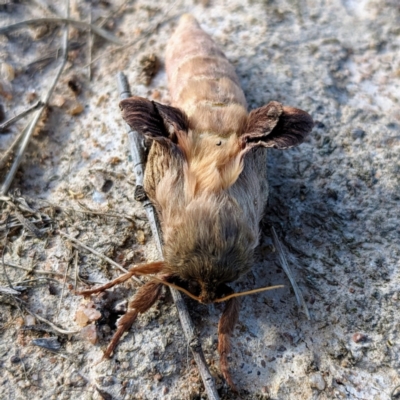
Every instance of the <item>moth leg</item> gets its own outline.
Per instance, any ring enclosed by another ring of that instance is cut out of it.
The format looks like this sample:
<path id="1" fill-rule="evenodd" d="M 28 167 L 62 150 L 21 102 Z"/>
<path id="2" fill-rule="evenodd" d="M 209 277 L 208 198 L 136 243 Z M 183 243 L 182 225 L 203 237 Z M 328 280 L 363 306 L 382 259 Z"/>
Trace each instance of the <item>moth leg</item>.
<path id="1" fill-rule="evenodd" d="M 237 391 L 229 371 L 228 360 L 228 356 L 230 352 L 231 348 L 230 341 L 230 337 L 233 332 L 235 326 L 238 319 L 239 313 L 239 300 L 236 298 L 232 298 L 226 302 L 225 308 L 219 322 L 218 329 L 218 350 L 220 357 L 220 368 L 223 375 L 225 379 L 233 391 Z"/>
<path id="2" fill-rule="evenodd" d="M 104 358 L 110 358 L 110 357 L 117 345 L 121 337 L 126 331 L 130 329 L 138 314 L 146 312 L 157 300 L 160 296 L 163 285 L 161 282 L 152 280 L 146 283 L 146 284 L 139 288 L 133 300 L 129 302 L 127 312 L 117 321 L 117 330 L 106 349 L 104 354 Z M 165 275 L 161 278 L 165 279 Z"/>
<path id="3" fill-rule="evenodd" d="M 158 273 L 163 269 L 164 263 L 162 262 L 156 262 L 148 264 L 136 265 L 130 268 L 126 273 L 107 283 L 99 287 L 87 290 L 81 291 L 77 291 L 76 294 L 81 295 L 88 295 L 102 292 L 116 285 L 124 282 L 133 276 L 138 275 L 142 275 Z"/>

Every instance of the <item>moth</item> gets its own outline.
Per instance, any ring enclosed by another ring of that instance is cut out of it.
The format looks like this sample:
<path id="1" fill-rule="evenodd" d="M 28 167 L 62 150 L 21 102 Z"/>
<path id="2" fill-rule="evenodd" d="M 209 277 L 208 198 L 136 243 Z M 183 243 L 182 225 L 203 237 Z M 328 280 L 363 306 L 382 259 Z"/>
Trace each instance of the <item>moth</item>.
<path id="1" fill-rule="evenodd" d="M 225 302 L 225 307 L 218 325 L 218 348 L 221 372 L 228 384 L 235 388 L 227 363 L 230 350 L 230 339 L 239 315 L 239 296 L 259 290 L 235 293 L 228 284 L 238 279 L 252 267 L 254 251 L 259 242 L 259 225 L 268 196 L 266 148 L 286 149 L 300 144 L 312 129 L 314 122 L 307 112 L 273 101 L 248 113 L 245 97 L 234 69 L 218 46 L 202 29 L 193 16 L 184 14 L 166 47 L 166 68 L 172 105 L 165 105 L 139 97 L 131 97 L 120 102 L 123 119 L 141 135 L 151 141 L 145 173 L 144 188 L 156 209 L 162 231 L 164 260 L 132 267 L 128 273 L 99 288 L 80 292 L 85 295 L 102 291 L 135 275 L 154 275 L 138 291 L 129 303 L 127 311 L 119 320 L 116 332 L 105 352 L 106 357 L 111 356 L 122 334 L 130 328 L 139 313 L 144 313 L 157 301 L 164 285 L 172 286 L 202 303 Z"/>

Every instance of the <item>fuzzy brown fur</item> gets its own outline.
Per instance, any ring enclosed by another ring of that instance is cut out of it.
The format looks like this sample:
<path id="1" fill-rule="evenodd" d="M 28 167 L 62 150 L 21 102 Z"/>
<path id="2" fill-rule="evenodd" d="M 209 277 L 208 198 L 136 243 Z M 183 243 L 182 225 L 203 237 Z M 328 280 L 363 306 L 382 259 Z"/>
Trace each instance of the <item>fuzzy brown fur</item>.
<path id="1" fill-rule="evenodd" d="M 125 121 L 141 135 L 153 140 L 145 172 L 145 190 L 156 207 L 163 234 L 165 262 L 141 269 L 142 273 L 159 273 L 171 283 L 182 281 L 187 288 L 196 287 L 198 292 L 193 294 L 203 303 L 214 302 L 227 289 L 226 283 L 234 281 L 251 268 L 254 250 L 259 241 L 259 225 L 268 195 L 265 147 L 288 148 L 300 144 L 312 129 L 313 121 L 306 112 L 274 102 L 253 111 L 248 115 L 246 101 L 234 69 L 223 53 L 192 16 L 184 15 L 167 46 L 166 65 L 173 107 L 136 97 L 124 100 L 120 104 Z M 157 300 L 162 282 L 151 281 L 139 290 L 119 324 L 118 330 L 106 354 L 111 353 L 123 332 L 131 326 L 138 313 L 145 311 Z M 239 309 L 237 298 L 229 299 L 218 326 L 221 372 L 233 388 L 233 382 L 228 369 L 227 356 L 230 350 L 230 338 L 238 317 Z M 140 273 L 138 268 L 130 270 L 130 274 Z M 127 274 L 118 281 L 128 279 Z"/>

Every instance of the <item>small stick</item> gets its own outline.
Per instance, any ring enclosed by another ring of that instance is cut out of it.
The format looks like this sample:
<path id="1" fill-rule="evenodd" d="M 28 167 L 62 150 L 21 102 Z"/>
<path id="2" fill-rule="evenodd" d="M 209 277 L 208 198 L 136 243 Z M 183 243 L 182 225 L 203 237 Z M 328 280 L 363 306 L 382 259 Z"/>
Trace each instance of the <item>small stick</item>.
<path id="1" fill-rule="evenodd" d="M 11 228 L 17 227 L 24 226 L 24 224 L 19 222 L 14 222 L 16 223 L 10 223 L 5 226 L 4 227 L 0 226 L 0 231 L 3 231 L 8 229 Z M 52 220 L 50 219 L 40 219 L 36 220 L 28 221 L 32 224 L 44 222 L 44 223 L 48 222 L 52 222 Z M 39 231 L 42 232 L 42 230 Z"/>
<path id="2" fill-rule="evenodd" d="M 20 292 L 9 287 L 6 287 L 0 286 L 0 293 L 2 294 L 15 295 L 19 295 L 20 293 Z"/>
<path id="3" fill-rule="evenodd" d="M 5 250 L 7 245 L 8 233 L 7 231 L 4 240 L 4 242 L 2 250 L 2 263 L 3 271 L 7 281 L 10 288 L 13 289 L 13 285 L 7 273 L 5 265 L 6 265 L 5 261 L 4 260 Z"/>
<path id="4" fill-rule="evenodd" d="M 77 245 L 82 248 L 88 251 L 102 259 L 120 270 L 125 273 L 129 272 L 128 271 L 120 265 L 108 257 L 87 246 L 80 241 L 65 233 L 61 231 L 60 230 L 59 234 L 65 237 L 72 242 L 73 242 L 74 248 Z M 135 281 L 142 285 L 142 283 L 138 278 L 134 277 L 131 278 L 135 280 Z"/>
<path id="5" fill-rule="evenodd" d="M 14 214 L 16 217 L 24 227 L 26 229 L 37 238 L 41 238 L 44 235 L 42 231 L 35 227 L 33 223 L 27 219 L 18 211 L 17 210 L 15 206 L 14 207 Z"/>
<path id="6" fill-rule="evenodd" d="M 195 328 L 190 316 L 186 305 L 180 292 L 170 287 L 173 299 L 177 308 L 182 327 L 188 344 L 191 350 L 203 382 L 209 400 L 219 400 L 219 396 L 215 386 L 214 380 L 210 373 L 206 363 L 200 342 L 195 332 Z M 143 178 L 144 152 L 141 140 L 137 132 L 128 127 L 128 132 L 131 154 L 134 166 L 134 171 L 136 175 L 136 183 L 135 198 L 140 194 L 140 200 L 145 208 L 161 259 L 163 258 L 162 243 L 154 209 L 146 195 L 143 188 Z M 131 96 L 128 82 L 125 75 L 120 71 L 117 76 L 118 87 L 121 100 Z"/>
<path id="7" fill-rule="evenodd" d="M 289 279 L 292 286 L 299 306 L 302 307 L 305 314 L 308 320 L 311 320 L 310 314 L 308 308 L 304 299 L 302 293 L 295 280 L 291 269 L 287 261 L 282 247 L 278 237 L 275 230 L 273 226 L 271 226 L 271 230 L 274 244 L 277 250 L 280 261 L 282 268 Z"/>
<path id="8" fill-rule="evenodd" d="M 4 153 L 0 159 L 0 169 L 3 169 L 9 161 L 12 155 L 16 150 L 19 144 L 20 144 L 21 138 L 25 136 L 28 129 L 31 123 L 31 120 L 24 128 L 21 132 L 19 132 L 17 136 L 14 140 L 10 146 Z M 8 201 L 2 196 L 0 200 Z"/>
<path id="9" fill-rule="evenodd" d="M 70 24 L 74 26 L 79 29 L 85 30 L 90 29 L 99 36 L 115 44 L 116 44 L 121 46 L 125 44 L 116 37 L 110 33 L 105 30 L 100 28 L 95 25 L 89 24 L 85 22 L 68 18 L 47 17 L 43 18 L 32 19 L 13 24 L 2 28 L 0 28 L 0 34 L 7 34 L 26 26 L 27 25 L 36 25 L 52 23 L 55 24 L 61 24 L 65 23 Z"/>
<path id="10" fill-rule="evenodd" d="M 0 190 L 0 195 L 5 195 L 7 192 L 12 182 L 22 160 L 23 155 L 37 124 L 38 123 L 45 108 L 46 107 L 66 64 L 68 55 L 68 39 L 69 29 L 67 24 L 65 27 L 63 38 L 63 47 L 62 45 L 63 52 L 62 61 L 58 71 L 47 93 L 42 102 L 42 104 L 36 112 L 33 118 L 21 140 L 21 144 L 16 155 L 6 178 Z M 67 16 L 69 16 L 69 0 L 67 3 Z"/>
<path id="11" fill-rule="evenodd" d="M 0 133 L 6 131 L 9 126 L 10 126 L 27 115 L 41 106 L 42 104 L 41 100 L 38 100 L 37 102 L 20 113 L 9 119 L 1 124 L 0 125 Z"/>
<path id="12" fill-rule="evenodd" d="M 82 209 L 78 209 L 70 207 L 66 207 L 48 202 L 49 201 L 41 200 L 47 205 L 41 205 L 40 209 L 48 207 L 51 207 L 59 209 L 64 212 L 67 211 L 86 214 L 97 215 L 106 217 L 119 218 L 123 218 L 129 221 L 135 222 L 134 218 L 139 219 L 143 218 L 139 216 L 131 216 L 123 214 L 97 211 L 92 210 L 86 207 L 82 204 L 78 202 Z M 34 210 L 30 210 L 26 208 L 23 204 L 16 205 L 11 201 L 18 200 L 11 197 L 3 195 L 0 195 L 0 201 L 9 202 L 23 211 L 34 213 L 38 211 Z M 35 220 L 31 223 L 42 222 L 39 220 Z M 50 222 L 51 220 L 44 219 L 43 222 Z M 0 169 L 1 167 L 1 160 L 0 162 Z"/>
<path id="13" fill-rule="evenodd" d="M 48 271 L 31 269 L 26 267 L 21 266 L 17 264 L 7 261 L 4 260 L 4 265 L 11 266 L 9 267 L 20 269 L 28 272 L 29 273 L 35 274 L 52 275 L 57 276 L 61 278 L 64 276 L 63 274 L 55 271 Z M 82 278 L 78 278 L 81 279 L 84 283 L 91 284 L 99 284 L 103 285 L 105 283 L 103 282 L 102 282 L 82 280 Z M 67 278 L 74 281 L 75 279 L 76 278 L 69 275 L 68 274 Z M 25 274 L 28 275 L 30 274 Z"/>

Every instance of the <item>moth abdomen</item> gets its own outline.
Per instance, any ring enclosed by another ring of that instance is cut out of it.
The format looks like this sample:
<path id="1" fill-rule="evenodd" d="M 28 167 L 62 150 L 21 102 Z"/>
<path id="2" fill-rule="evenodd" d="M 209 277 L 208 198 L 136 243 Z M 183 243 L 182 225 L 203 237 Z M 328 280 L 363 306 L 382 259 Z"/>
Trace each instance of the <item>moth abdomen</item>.
<path id="1" fill-rule="evenodd" d="M 172 104 L 177 105 L 188 114 L 191 128 L 197 131 L 226 135 L 236 133 L 242 129 L 247 115 L 247 106 L 245 97 L 240 86 L 240 82 L 234 68 L 209 35 L 204 32 L 194 17 L 190 15 L 183 15 L 180 20 L 178 27 L 168 43 L 166 55 L 166 65 Z"/>

